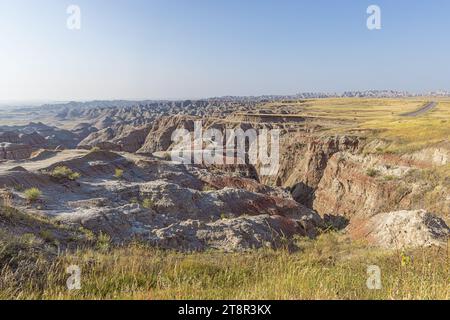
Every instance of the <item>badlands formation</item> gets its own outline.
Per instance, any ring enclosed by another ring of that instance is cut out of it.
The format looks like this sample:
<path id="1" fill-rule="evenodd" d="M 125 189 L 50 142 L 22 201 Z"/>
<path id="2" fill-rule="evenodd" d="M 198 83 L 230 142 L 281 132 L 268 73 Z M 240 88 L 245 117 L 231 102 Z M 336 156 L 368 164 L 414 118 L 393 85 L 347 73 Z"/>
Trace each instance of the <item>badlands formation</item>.
<path id="1" fill-rule="evenodd" d="M 129 103 L 123 102 L 72 103 L 16 110 L 13 115 L 0 112 L 0 182 L 0 192 L 6 207 L 49 220 L 51 224 L 11 223 L 2 216 L 0 224 L 3 229 L 18 234 L 50 232 L 62 247 L 74 246 L 84 239 L 86 231 L 99 235 L 106 234 L 117 244 L 138 240 L 159 248 L 192 251 L 216 249 L 228 252 L 249 250 L 266 247 L 294 246 L 291 240 L 300 237 L 314 238 L 321 233 L 336 230 L 353 239 L 365 241 L 371 245 L 390 249 L 446 245 L 449 236 L 450 200 L 450 144 L 447 138 L 440 138 L 435 131 L 428 137 L 420 137 L 420 131 L 412 131 L 413 141 L 403 138 L 401 129 L 409 125 L 414 129 L 420 119 L 402 119 L 402 114 L 419 109 L 426 101 L 407 99 L 369 99 L 353 98 L 280 101 L 224 99 L 198 101 Z M 280 129 L 279 170 L 273 176 L 261 175 L 261 165 L 245 164 L 205 166 L 173 163 L 169 156 L 174 144 L 171 138 L 176 129 L 193 130 L 194 123 L 201 120 L 205 129 Z M 445 134 L 450 103 L 442 100 L 433 111 L 417 117 L 430 117 L 440 123 Z M 32 200 L 27 192 L 34 187 L 40 193 Z M 394 124 L 390 127 L 375 126 L 379 120 Z M 56 230 L 53 224 L 65 227 Z"/>

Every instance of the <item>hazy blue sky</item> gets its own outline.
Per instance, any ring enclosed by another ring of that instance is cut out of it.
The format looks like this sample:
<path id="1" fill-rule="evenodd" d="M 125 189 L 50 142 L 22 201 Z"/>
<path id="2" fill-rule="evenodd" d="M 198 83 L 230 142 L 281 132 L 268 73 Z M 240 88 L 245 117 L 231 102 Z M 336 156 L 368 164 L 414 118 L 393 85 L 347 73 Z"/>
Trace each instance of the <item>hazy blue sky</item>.
<path id="1" fill-rule="evenodd" d="M 0 0 L 0 100 L 77 100 L 100 99 L 189 98 L 229 95 L 289 94 L 305 91 L 333 91 L 379 89 L 391 89 L 415 91 L 450 89 L 450 2 L 446 0 L 382 0 L 302 0 L 71 0 Z M 371 4 L 378 4 L 382 10 L 382 31 L 369 31 L 366 27 L 366 9 Z M 82 13 L 81 30 L 72 32 L 66 28 L 67 10 L 69 4 L 79 5 Z"/>

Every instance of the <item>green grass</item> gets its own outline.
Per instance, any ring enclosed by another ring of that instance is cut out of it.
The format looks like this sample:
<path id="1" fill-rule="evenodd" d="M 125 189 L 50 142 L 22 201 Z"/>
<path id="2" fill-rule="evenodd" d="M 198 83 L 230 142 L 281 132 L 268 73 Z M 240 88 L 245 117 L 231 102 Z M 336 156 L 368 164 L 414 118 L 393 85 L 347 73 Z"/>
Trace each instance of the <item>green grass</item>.
<path id="1" fill-rule="evenodd" d="M 147 198 L 143 200 L 142 205 L 143 208 L 149 209 L 153 208 L 155 204 L 153 200 L 148 198 Z"/>
<path id="2" fill-rule="evenodd" d="M 35 202 L 40 199 L 41 195 L 42 197 L 42 192 L 37 188 L 31 188 L 24 191 L 25 198 L 30 202 L 30 203 Z"/>
<path id="3" fill-rule="evenodd" d="M 450 298 L 448 283 L 449 271 L 448 256 L 445 250 L 432 249 L 407 252 L 389 253 L 368 248 L 361 244 L 351 243 L 338 234 L 326 234 L 317 241 L 299 240 L 300 251 L 296 252 L 264 250 L 250 253 L 228 254 L 213 252 L 184 254 L 153 249 L 139 244 L 105 250 L 86 249 L 57 257 L 51 261 L 33 255 L 34 277 L 29 279 L 14 280 L 13 268 L 3 267 L 0 276 L 3 281 L 0 290 L 0 299 L 19 299 L 446 299 Z M 78 265 L 82 271 L 81 279 L 82 287 L 81 291 L 68 291 L 65 286 L 68 276 L 65 271 L 69 265 Z M 382 290 L 370 290 L 366 287 L 367 269 L 371 265 L 378 265 L 382 271 Z"/>
<path id="4" fill-rule="evenodd" d="M 115 172 L 114 176 L 118 179 L 122 179 L 123 178 L 124 170 L 117 168 L 116 167 Z"/>
<path id="5" fill-rule="evenodd" d="M 64 166 L 58 166 L 51 171 L 50 176 L 57 180 L 62 181 L 66 180 L 75 181 L 80 178 L 80 174 L 71 170 L 71 169 Z"/>

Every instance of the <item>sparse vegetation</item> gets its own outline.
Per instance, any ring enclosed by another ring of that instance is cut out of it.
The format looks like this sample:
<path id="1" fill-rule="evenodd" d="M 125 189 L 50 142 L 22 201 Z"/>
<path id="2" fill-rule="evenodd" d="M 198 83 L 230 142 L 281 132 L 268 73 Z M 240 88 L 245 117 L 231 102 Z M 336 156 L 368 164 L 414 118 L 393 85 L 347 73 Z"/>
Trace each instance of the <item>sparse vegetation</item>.
<path id="1" fill-rule="evenodd" d="M 55 168 L 54 168 L 50 174 L 52 178 L 56 179 L 60 181 L 66 180 L 75 181 L 80 178 L 81 175 L 78 173 L 73 171 L 69 168 L 65 166 L 59 166 Z"/>
<path id="2" fill-rule="evenodd" d="M 37 188 L 31 188 L 26 190 L 25 190 L 24 194 L 26 199 L 31 203 L 38 201 L 42 195 L 42 192 Z"/>
<path id="3" fill-rule="evenodd" d="M 102 232 L 98 235 L 97 240 L 96 248 L 101 251 L 104 252 L 108 250 L 109 250 L 111 243 L 111 238 L 110 236 Z"/>
<path id="4" fill-rule="evenodd" d="M 154 205 L 155 205 L 153 200 L 148 198 L 145 198 L 142 203 L 142 206 L 147 209 L 150 209 L 154 207 Z"/>
<path id="5" fill-rule="evenodd" d="M 371 168 L 366 171 L 367 176 L 371 177 L 375 177 L 379 175 L 379 174 L 378 170 Z"/>
<path id="6" fill-rule="evenodd" d="M 90 153 L 93 153 L 101 151 L 102 150 L 98 147 L 93 147 L 90 149 Z"/>
<path id="7" fill-rule="evenodd" d="M 117 168 L 116 167 L 114 176 L 118 179 L 122 179 L 124 174 L 124 170 Z"/>
<path id="8" fill-rule="evenodd" d="M 55 238 L 52 232 L 48 230 L 42 230 L 39 232 L 39 236 L 45 241 L 50 243 L 54 243 L 56 239 Z"/>
<path id="9" fill-rule="evenodd" d="M 217 189 L 214 187 L 208 184 L 205 184 L 202 189 L 203 193 L 204 192 L 216 191 Z"/>

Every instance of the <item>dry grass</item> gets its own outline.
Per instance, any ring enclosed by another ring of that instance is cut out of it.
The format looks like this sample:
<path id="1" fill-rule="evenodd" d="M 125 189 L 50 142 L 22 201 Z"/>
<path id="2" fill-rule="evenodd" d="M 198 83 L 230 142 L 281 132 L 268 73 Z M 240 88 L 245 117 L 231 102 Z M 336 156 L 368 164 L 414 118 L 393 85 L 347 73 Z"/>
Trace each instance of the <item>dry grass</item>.
<path id="1" fill-rule="evenodd" d="M 422 116 L 410 118 L 406 117 L 405 118 L 395 117 L 391 119 L 383 119 L 373 120 L 363 124 L 362 127 L 369 129 L 373 129 L 375 133 L 375 137 L 387 140 L 390 144 L 385 151 L 388 152 L 403 153 L 415 151 L 445 141 L 449 141 L 450 133 L 450 102 L 441 102 L 436 109 Z"/>
<path id="2" fill-rule="evenodd" d="M 300 251 L 295 253 L 282 250 L 277 252 L 268 250 L 242 254 L 228 254 L 213 252 L 185 254 L 155 250 L 139 244 L 105 250 L 80 250 L 76 253 L 63 255 L 50 262 L 39 255 L 33 255 L 31 261 L 20 266 L 33 265 L 31 278 L 20 277 L 13 268 L 5 267 L 1 270 L 0 298 L 7 299 L 446 299 L 450 298 L 448 282 L 449 273 L 448 254 L 443 250 L 431 249 L 405 253 L 390 253 L 369 249 L 361 244 L 353 244 L 335 234 L 326 234 L 317 241 L 299 240 Z M 68 276 L 65 271 L 69 265 L 78 265 L 82 271 L 82 289 L 78 291 L 68 291 L 65 286 Z M 370 290 L 366 287 L 367 267 L 374 264 L 381 267 L 383 290 Z M 0 249 L 0 259 L 4 260 L 3 255 L 4 250 Z M 31 260 L 23 256 L 25 261 Z"/>
<path id="3" fill-rule="evenodd" d="M 285 105 L 278 103 L 267 104 L 262 108 L 274 110 L 278 108 L 283 108 L 292 114 L 300 116 L 307 116 L 317 118 L 317 121 L 332 121 L 336 123 L 327 123 L 327 132 L 344 134 L 357 132 L 372 139 L 379 139 L 386 142 L 386 148 L 380 151 L 387 153 L 408 153 L 448 140 L 450 135 L 450 102 L 448 98 L 424 98 L 417 99 L 413 98 L 397 99 L 377 99 L 355 98 L 327 99 L 307 100 Z M 418 117 L 402 117 L 404 113 L 415 111 L 430 101 L 439 101 L 438 107 L 433 110 Z"/>

